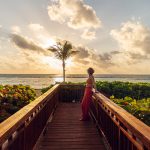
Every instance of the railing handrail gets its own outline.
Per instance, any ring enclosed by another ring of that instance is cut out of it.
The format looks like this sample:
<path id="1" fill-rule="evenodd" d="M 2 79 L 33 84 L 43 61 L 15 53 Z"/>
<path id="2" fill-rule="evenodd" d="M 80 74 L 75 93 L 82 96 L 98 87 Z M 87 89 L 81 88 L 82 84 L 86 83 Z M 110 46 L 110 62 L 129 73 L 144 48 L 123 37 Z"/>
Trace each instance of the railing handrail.
<path id="1" fill-rule="evenodd" d="M 59 86 L 59 84 L 57 84 L 54 86 L 49 90 L 39 97 L 37 98 L 29 104 L 24 107 L 11 116 L 0 124 L 0 145 L 8 139 L 11 134 L 14 134 L 12 133 L 20 127 L 20 125 L 21 125 L 29 118 L 38 107 L 40 107 L 40 105 L 46 101 L 48 100 L 46 98 L 51 95 L 53 95 L 53 94 Z"/>
<path id="2" fill-rule="evenodd" d="M 148 126 L 128 112 L 113 102 L 108 98 L 102 94 L 98 92 L 99 93 L 94 93 L 93 96 L 95 96 L 96 99 L 103 104 L 106 109 L 110 110 L 112 114 L 114 114 L 120 122 L 121 121 L 127 128 L 128 129 L 143 143 L 149 147 L 150 147 L 150 127 Z"/>

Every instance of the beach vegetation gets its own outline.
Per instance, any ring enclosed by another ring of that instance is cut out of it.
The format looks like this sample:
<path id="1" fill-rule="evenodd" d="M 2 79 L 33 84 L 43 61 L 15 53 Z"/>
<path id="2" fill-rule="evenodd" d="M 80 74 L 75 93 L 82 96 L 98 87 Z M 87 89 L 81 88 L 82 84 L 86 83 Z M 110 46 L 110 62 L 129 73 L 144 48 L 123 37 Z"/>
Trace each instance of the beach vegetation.
<path id="1" fill-rule="evenodd" d="M 55 57 L 60 60 L 62 61 L 63 75 L 63 82 L 65 82 L 65 75 L 66 69 L 65 71 L 66 65 L 66 60 L 71 57 L 75 55 L 77 52 L 78 54 L 78 51 L 73 49 L 73 47 L 71 43 L 67 41 L 62 41 L 64 42 L 57 42 L 57 44 L 50 47 L 47 49 L 50 50 L 53 54 L 54 52 Z"/>
<path id="2" fill-rule="evenodd" d="M 28 104 L 35 99 L 36 95 L 35 90 L 30 87 L 31 86 L 19 85 L 4 85 L 6 86 L 0 85 L 0 122 L 1 122 L 6 119 L 13 114 L 23 107 Z"/>

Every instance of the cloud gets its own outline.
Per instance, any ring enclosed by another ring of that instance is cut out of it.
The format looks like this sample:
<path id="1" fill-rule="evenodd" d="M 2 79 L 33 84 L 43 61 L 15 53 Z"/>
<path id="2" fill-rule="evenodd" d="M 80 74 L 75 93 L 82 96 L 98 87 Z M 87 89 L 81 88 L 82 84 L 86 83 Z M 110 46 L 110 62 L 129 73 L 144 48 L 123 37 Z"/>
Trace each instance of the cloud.
<path id="1" fill-rule="evenodd" d="M 93 64 L 98 68 L 106 69 L 116 65 L 113 60 L 113 58 L 120 54 L 122 52 L 117 51 L 113 51 L 105 53 L 101 53 L 99 54 L 94 50 L 89 48 L 82 45 L 80 45 L 75 47 L 73 46 L 74 49 L 78 51 L 78 53 L 77 54 L 73 56 L 73 60 L 76 65 L 77 66 L 81 66 L 79 67 L 87 65 L 93 65 Z"/>
<path id="2" fill-rule="evenodd" d="M 86 47 L 82 46 L 77 46 L 79 47 L 74 48 L 80 52 L 78 53 L 74 56 L 74 60 L 75 62 L 80 64 L 82 65 L 93 64 L 98 68 L 102 68 L 104 69 L 109 68 L 116 65 L 114 61 L 113 62 L 113 58 L 120 54 L 120 52 L 118 51 L 113 51 L 105 53 L 98 54 L 92 50 Z"/>
<path id="3" fill-rule="evenodd" d="M 36 52 L 41 53 L 45 55 L 49 55 L 47 54 L 49 53 L 36 43 L 29 39 L 17 34 L 12 33 L 11 36 L 11 41 L 18 47 L 25 50 L 31 50 Z"/>
<path id="4" fill-rule="evenodd" d="M 24 55 L 24 53 L 18 53 L 14 55 L 12 55 L 8 54 L 9 57 L 1 56 L 0 57 L 0 58 L 2 62 L 0 65 L 0 73 L 31 73 L 36 74 L 36 73 L 38 74 L 39 72 L 44 73 L 53 73 L 52 70 L 54 71 L 55 70 L 51 67 L 52 66 L 42 62 L 42 56 L 37 54 L 36 52 L 34 55 L 32 55 L 29 53 L 28 53 L 29 55 L 27 56 Z"/>
<path id="5" fill-rule="evenodd" d="M 90 31 L 87 34 L 87 30 L 92 29 L 96 29 L 100 27 L 101 27 L 101 21 L 97 16 L 95 11 L 91 6 L 87 5 L 82 1 L 84 0 L 59 0 L 57 1 L 53 1 L 48 7 L 48 14 L 51 20 L 56 21 L 60 23 L 66 23 L 70 28 L 77 29 L 81 29 L 85 30 L 82 37 L 86 37 L 88 36 L 84 36 L 86 31 L 86 35 L 89 34 L 93 36 L 91 37 L 95 36 L 95 33 Z"/>
<path id="6" fill-rule="evenodd" d="M 73 57 L 73 59 L 76 63 L 85 64 L 89 63 L 89 60 L 88 60 L 90 56 L 90 49 L 87 47 L 81 46 L 83 45 L 75 46 L 74 45 L 71 41 L 68 41 L 68 42 L 72 44 L 74 50 L 78 51 L 78 53 L 76 53 Z M 58 39 L 57 38 L 57 42 L 63 44 L 66 42 L 66 40 Z"/>
<path id="7" fill-rule="evenodd" d="M 125 54 L 127 55 L 126 56 L 127 64 L 131 65 L 132 64 L 139 64 L 146 61 L 149 61 L 149 57 L 150 59 L 149 55 L 142 54 L 138 53 L 134 53 L 130 52 L 132 53 L 129 52 Z"/>
<path id="8" fill-rule="evenodd" d="M 139 39 L 134 42 L 134 46 L 139 48 L 146 54 L 150 54 L 150 30 L 146 30 L 148 31 L 145 31 L 145 35 L 144 39 L 140 40 L 142 39 Z"/>
<path id="9" fill-rule="evenodd" d="M 119 51 L 111 51 L 110 53 L 113 55 L 122 53 Z"/>
<path id="10" fill-rule="evenodd" d="M 148 59 L 150 54 L 150 29 L 143 25 L 142 23 L 133 21 L 129 21 L 122 24 L 120 29 L 119 30 L 115 29 L 112 30 L 110 34 L 111 34 L 114 39 L 118 42 L 120 49 L 124 54 L 128 55 L 129 59 L 133 60 L 139 60 Z"/>
<path id="11" fill-rule="evenodd" d="M 74 57 L 74 61 L 81 64 L 85 64 L 84 65 L 89 63 L 88 57 L 89 59 L 90 55 L 88 48 L 86 48 L 82 46 L 77 46 L 79 47 L 74 48 L 79 51 Z"/>
<path id="12" fill-rule="evenodd" d="M 38 24 L 31 24 L 33 23 L 29 24 L 29 28 L 32 30 L 37 31 L 45 29 L 44 28 L 42 25 Z"/>
<path id="13" fill-rule="evenodd" d="M 92 40 L 96 38 L 95 33 L 95 31 L 93 31 L 85 30 L 81 36 L 83 39 L 87 39 Z"/>
<path id="14" fill-rule="evenodd" d="M 80 46 L 76 48 L 76 49 L 80 52 L 76 54 L 76 57 L 84 59 L 85 58 L 86 58 L 90 56 L 88 48 L 87 48 Z"/>
<path id="15" fill-rule="evenodd" d="M 113 56 L 108 53 L 104 53 L 103 55 L 101 54 L 99 54 L 99 57 L 101 61 L 106 62 L 111 60 L 112 57 Z"/>
<path id="16" fill-rule="evenodd" d="M 21 31 L 20 27 L 18 26 L 12 26 L 11 29 L 12 32 L 15 33 L 20 33 Z"/>
<path id="17" fill-rule="evenodd" d="M 93 62 L 95 65 L 100 67 L 104 69 L 105 67 L 105 69 L 109 68 L 113 66 L 116 66 L 117 65 L 116 62 L 113 61 L 113 58 L 117 56 L 116 55 L 120 54 L 120 52 L 118 51 L 112 51 L 110 52 L 102 53 L 98 55 L 94 53 L 92 53 L 91 58 Z"/>
<path id="18" fill-rule="evenodd" d="M 83 1 L 79 0 L 75 0 L 69 1 L 71 0 L 65 0 L 63 4 L 65 6 L 69 8 L 73 12 L 70 14 L 72 14 L 69 20 L 68 25 L 71 27 L 76 29 L 77 28 L 86 28 L 84 27 L 91 28 L 97 28 L 101 26 L 101 22 L 99 18 L 96 15 L 96 13 L 94 9 L 90 6 L 83 3 Z"/>

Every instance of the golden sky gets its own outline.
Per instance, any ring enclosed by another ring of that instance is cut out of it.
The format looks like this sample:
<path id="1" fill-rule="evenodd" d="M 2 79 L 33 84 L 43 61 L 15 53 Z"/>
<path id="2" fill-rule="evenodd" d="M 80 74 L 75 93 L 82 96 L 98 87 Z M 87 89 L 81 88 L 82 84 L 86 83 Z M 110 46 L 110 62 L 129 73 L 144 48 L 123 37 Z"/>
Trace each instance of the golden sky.
<path id="1" fill-rule="evenodd" d="M 114 0 L 112 4 L 109 0 L 104 1 L 102 0 L 41 0 L 36 1 L 26 0 L 27 1 L 19 0 L 8 1 L 0 1 L 0 11 L 1 9 L 0 18 L 0 61 L 1 59 L 0 68 L 0 73 L 39 73 L 37 74 L 46 73 L 59 74 L 62 72 L 61 61 L 57 60 L 47 49 L 48 47 L 53 45 L 59 40 L 66 40 L 70 41 L 76 50 L 80 51 L 78 54 L 66 61 L 67 68 L 66 69 L 68 74 L 75 74 L 86 73 L 86 69 L 89 67 L 95 68 L 96 72 L 105 74 L 109 73 L 122 74 L 150 74 L 150 8 L 149 10 L 150 2 L 145 0 L 142 1 L 138 0 L 118 0 Z"/>

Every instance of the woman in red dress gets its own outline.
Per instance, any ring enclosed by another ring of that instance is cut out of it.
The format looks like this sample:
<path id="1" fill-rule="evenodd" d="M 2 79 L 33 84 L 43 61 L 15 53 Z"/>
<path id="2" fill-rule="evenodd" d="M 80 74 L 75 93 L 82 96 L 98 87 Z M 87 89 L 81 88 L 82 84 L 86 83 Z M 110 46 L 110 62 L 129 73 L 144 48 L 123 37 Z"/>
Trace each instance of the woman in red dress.
<path id="1" fill-rule="evenodd" d="M 92 68 L 88 68 L 87 72 L 89 76 L 86 82 L 86 86 L 83 99 L 82 100 L 81 107 L 82 105 L 82 118 L 79 120 L 84 121 L 90 120 L 89 119 L 89 108 L 92 98 L 92 88 L 94 88 L 96 92 L 96 86 L 94 76 L 93 77 L 94 69 Z"/>

